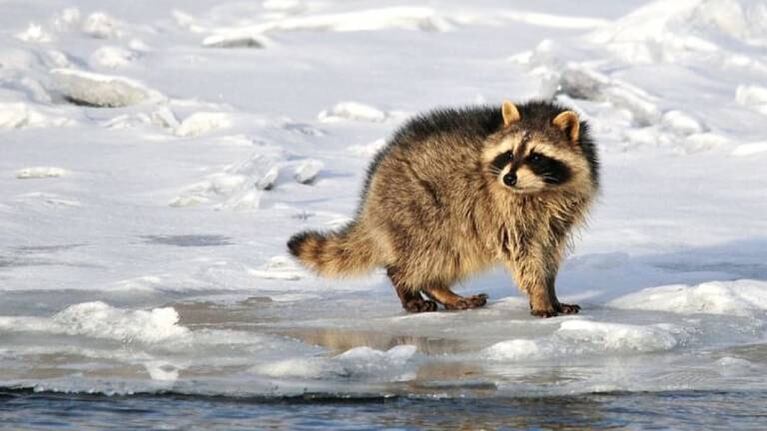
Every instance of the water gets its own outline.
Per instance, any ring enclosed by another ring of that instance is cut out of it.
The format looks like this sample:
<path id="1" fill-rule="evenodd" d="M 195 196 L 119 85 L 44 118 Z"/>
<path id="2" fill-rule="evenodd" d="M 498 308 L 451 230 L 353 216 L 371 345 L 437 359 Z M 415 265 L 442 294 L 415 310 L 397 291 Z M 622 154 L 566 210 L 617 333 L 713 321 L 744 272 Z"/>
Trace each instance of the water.
<path id="1" fill-rule="evenodd" d="M 187 395 L 179 393 L 166 393 L 111 396 L 96 394 L 67 394 L 5 388 L 0 391 L 0 429 L 69 430 L 142 429 L 182 430 L 294 429 L 299 430 L 322 429 L 544 429 L 646 429 L 705 430 L 724 429 L 752 430 L 763 429 L 767 419 L 767 391 L 721 391 L 625 392 L 585 394 L 574 396 L 501 398 L 476 398 L 344 397 L 328 395 L 306 395 L 298 397 L 234 397 Z"/>

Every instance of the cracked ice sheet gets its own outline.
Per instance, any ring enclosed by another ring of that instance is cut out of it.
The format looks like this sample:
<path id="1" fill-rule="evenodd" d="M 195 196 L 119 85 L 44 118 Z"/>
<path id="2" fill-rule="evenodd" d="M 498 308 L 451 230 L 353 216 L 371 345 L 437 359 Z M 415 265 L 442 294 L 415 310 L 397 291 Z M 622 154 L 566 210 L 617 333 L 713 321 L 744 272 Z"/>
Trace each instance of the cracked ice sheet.
<path id="1" fill-rule="evenodd" d="M 759 388 L 767 365 L 765 299 L 767 267 L 765 152 L 760 74 L 765 62 L 758 25 L 731 27 L 727 20 L 714 22 L 695 5 L 720 6 L 726 2 L 689 2 L 687 12 L 650 5 L 640 13 L 653 15 L 665 39 L 636 41 L 635 52 L 649 54 L 631 61 L 616 53 L 617 38 L 594 37 L 634 31 L 644 22 L 629 15 L 647 2 L 603 2 L 585 7 L 557 1 L 522 7 L 489 0 L 470 5 L 448 0 L 440 10 L 396 8 L 393 2 L 168 2 L 154 9 L 122 7 L 120 2 L 75 2 L 65 11 L 46 1 L 18 4 L 0 18 L 10 35 L 0 38 L 0 92 L 6 126 L 2 128 L 0 244 L 0 384 L 62 390 L 117 392 L 172 390 L 183 392 L 276 395 L 313 391 L 352 394 L 416 394 L 444 396 L 539 395 L 615 390 Z M 346 281 L 316 279 L 286 256 L 286 239 L 298 230 L 343 227 L 353 215 L 367 164 L 406 115 L 435 106 L 552 96 L 575 106 L 593 125 L 603 158 L 604 190 L 587 229 L 582 230 L 558 280 L 561 298 L 583 305 L 582 315 L 540 320 L 530 317 L 527 304 L 500 269 L 463 282 L 462 293 L 489 292 L 489 307 L 471 312 L 404 315 L 383 273 Z M 59 68 L 124 78 L 164 95 L 132 106 L 100 109 L 66 104 L 50 71 Z M 206 36 L 233 33 L 267 23 L 274 28 L 263 47 L 203 46 Z M 367 17 L 376 25 L 348 28 L 348 17 Z M 704 55 L 707 44 L 717 45 L 717 55 Z"/>

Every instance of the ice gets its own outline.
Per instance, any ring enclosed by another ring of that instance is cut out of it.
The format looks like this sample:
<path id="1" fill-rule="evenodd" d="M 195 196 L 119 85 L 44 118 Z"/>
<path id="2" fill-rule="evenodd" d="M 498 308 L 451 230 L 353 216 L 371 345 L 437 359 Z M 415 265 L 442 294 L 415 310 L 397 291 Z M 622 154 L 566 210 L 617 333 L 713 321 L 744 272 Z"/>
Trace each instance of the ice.
<path id="1" fill-rule="evenodd" d="M 150 89 L 135 81 L 121 76 L 106 75 L 70 69 L 55 69 L 50 72 L 56 83 L 57 88 L 66 99 L 76 104 L 99 107 L 121 107 L 144 103 L 153 103 L 162 100 L 163 96 L 155 90 Z"/>

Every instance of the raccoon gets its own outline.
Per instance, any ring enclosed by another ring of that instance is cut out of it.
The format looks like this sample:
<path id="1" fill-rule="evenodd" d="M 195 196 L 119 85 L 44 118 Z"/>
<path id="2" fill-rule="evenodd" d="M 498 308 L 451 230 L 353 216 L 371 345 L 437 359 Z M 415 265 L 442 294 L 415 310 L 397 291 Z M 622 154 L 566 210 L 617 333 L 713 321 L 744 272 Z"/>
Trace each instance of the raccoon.
<path id="1" fill-rule="evenodd" d="M 436 311 L 440 303 L 447 311 L 483 307 L 488 295 L 459 296 L 449 288 L 456 282 L 495 265 L 504 265 L 512 274 L 518 287 L 528 295 L 531 312 L 534 316 L 548 317 L 579 312 L 579 305 L 559 303 L 555 291 L 555 279 L 573 228 L 584 222 L 588 210 L 598 193 L 599 183 L 597 151 L 586 124 L 575 112 L 557 104 L 533 101 L 517 105 L 507 100 L 500 106 L 484 106 L 437 110 L 413 118 L 398 130 L 370 166 L 355 220 L 336 232 L 305 231 L 292 236 L 287 244 L 289 251 L 308 268 L 323 276 L 340 277 L 362 274 L 384 266 L 405 310 L 412 312 Z"/>

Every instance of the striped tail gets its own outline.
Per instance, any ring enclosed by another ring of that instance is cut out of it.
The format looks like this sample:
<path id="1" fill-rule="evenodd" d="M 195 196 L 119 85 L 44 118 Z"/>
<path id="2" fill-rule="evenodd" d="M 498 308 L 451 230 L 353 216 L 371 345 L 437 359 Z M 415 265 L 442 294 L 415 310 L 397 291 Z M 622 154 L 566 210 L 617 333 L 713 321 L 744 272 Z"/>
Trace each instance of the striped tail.
<path id="1" fill-rule="evenodd" d="M 338 232 L 321 233 L 316 231 L 307 231 L 301 232 L 291 237 L 287 244 L 289 251 L 308 268 L 323 276 L 332 277 L 342 277 L 360 275 L 369 272 L 376 266 L 377 262 L 373 243 L 355 222 Z"/>

